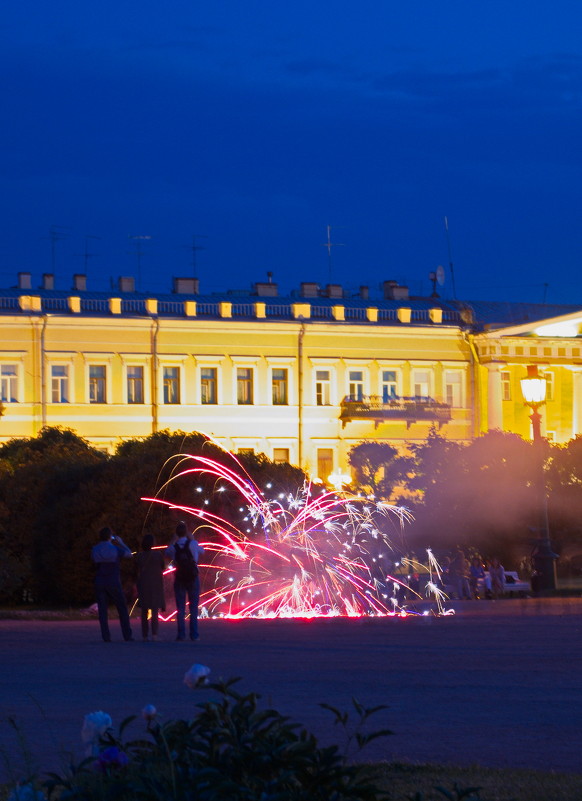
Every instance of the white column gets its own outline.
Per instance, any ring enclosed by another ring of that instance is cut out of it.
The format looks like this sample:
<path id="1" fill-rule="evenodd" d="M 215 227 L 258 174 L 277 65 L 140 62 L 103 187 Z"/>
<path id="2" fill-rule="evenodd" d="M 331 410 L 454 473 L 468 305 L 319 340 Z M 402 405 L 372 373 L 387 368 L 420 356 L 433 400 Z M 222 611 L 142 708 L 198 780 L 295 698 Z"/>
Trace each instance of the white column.
<path id="1" fill-rule="evenodd" d="M 503 430 L 502 400 L 501 369 L 506 365 L 502 363 L 492 362 L 485 365 L 488 369 L 487 414 L 487 429 L 490 430 L 498 429 Z"/>
<path id="2" fill-rule="evenodd" d="M 576 437 L 581 432 L 582 426 L 582 372 L 578 371 L 574 371 L 572 376 L 573 380 L 572 416 L 572 438 Z"/>

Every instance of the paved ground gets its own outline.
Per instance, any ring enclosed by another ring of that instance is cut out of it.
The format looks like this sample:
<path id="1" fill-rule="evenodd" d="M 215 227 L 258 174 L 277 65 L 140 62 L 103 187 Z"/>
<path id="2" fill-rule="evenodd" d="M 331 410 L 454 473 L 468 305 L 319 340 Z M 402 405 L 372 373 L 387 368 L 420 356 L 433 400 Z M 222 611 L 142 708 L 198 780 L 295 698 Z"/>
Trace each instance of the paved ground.
<path id="1" fill-rule="evenodd" d="M 113 644 L 101 643 L 96 620 L 72 622 L 0 621 L 0 748 L 9 758 L 1 771 L 19 771 L 22 750 L 6 718 L 15 716 L 28 747 L 43 769 L 59 766 L 63 753 L 80 750 L 80 730 L 84 714 L 97 710 L 109 711 L 116 724 L 151 702 L 166 716 L 192 716 L 197 702 L 210 696 L 210 690 L 190 691 L 183 684 L 183 674 L 196 661 L 211 667 L 213 678 L 242 676 L 241 689 L 260 691 L 264 699 L 329 742 L 340 742 L 340 734 L 318 702 L 327 702 L 346 710 L 353 695 L 366 705 L 387 704 L 389 709 L 377 716 L 376 725 L 392 727 L 396 735 L 375 743 L 365 755 L 375 759 L 542 768 L 582 773 L 582 600 L 524 600 L 463 603 L 454 617 L 437 618 L 289 621 L 202 621 L 200 642 L 175 643 L 173 623 L 165 625 L 158 643 L 123 643 L 115 623 Z M 137 736 L 143 725 L 138 720 L 129 731 Z"/>

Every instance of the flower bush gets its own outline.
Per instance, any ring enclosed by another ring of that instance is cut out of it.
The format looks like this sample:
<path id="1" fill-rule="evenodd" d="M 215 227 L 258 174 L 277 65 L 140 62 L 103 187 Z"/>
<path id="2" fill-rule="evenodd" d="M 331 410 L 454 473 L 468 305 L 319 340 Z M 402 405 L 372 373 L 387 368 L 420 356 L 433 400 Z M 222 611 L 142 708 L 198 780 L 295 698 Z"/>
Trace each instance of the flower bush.
<path id="1" fill-rule="evenodd" d="M 147 706 L 141 714 L 147 721 L 145 738 L 123 741 L 124 730 L 134 717 L 123 722 L 117 737 L 106 724 L 108 716 L 90 719 L 99 733 L 99 753 L 72 767 L 67 775 L 52 774 L 43 786 L 48 801 L 170 801 L 358 801 L 376 801 L 386 796 L 379 788 L 370 767 L 349 763 L 337 745 L 321 747 L 313 735 L 275 710 L 259 708 L 257 693 L 238 694 L 234 680 L 207 685 L 217 693 L 217 699 L 197 704 L 198 712 L 192 720 L 173 720 L 159 724 L 155 708 Z M 347 739 L 361 747 L 374 738 L 392 733 L 386 730 L 364 735 L 361 730 L 371 714 L 383 707 L 367 709 L 354 700 L 355 736 L 349 734 L 351 722 L 348 715 L 329 708 L 348 734 Z M 195 670 L 193 666 L 192 686 L 200 686 L 200 680 L 207 681 L 207 673 Z M 91 726 L 90 722 L 83 728 L 85 744 Z"/>

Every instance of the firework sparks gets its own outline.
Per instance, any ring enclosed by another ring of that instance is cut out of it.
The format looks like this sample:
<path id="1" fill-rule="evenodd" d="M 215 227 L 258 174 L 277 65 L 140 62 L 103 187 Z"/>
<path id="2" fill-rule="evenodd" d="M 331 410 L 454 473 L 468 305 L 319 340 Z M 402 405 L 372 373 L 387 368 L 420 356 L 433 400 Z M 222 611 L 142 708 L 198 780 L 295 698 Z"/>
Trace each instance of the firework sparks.
<path id="1" fill-rule="evenodd" d="M 403 578 L 387 574 L 390 555 L 394 550 L 388 529 L 399 532 L 410 517 L 406 509 L 371 499 L 324 491 L 308 483 L 297 494 L 281 493 L 270 499 L 258 487 L 231 453 L 233 467 L 203 456 L 181 455 L 177 457 L 179 468 L 162 488 L 165 492 L 175 478 L 212 479 L 212 495 L 229 489 L 241 497 L 242 526 L 208 510 L 209 501 L 200 494 L 200 503 L 195 506 L 177 505 L 158 496 L 142 500 L 179 510 L 191 518 L 206 554 L 200 600 L 201 616 L 236 618 L 328 617 L 393 616 L 407 613 L 398 599 L 403 589 L 410 590 Z M 438 565 L 429 551 L 429 565 L 421 568 L 430 575 L 427 586 L 437 604 L 438 613 L 442 614 L 444 594 L 437 587 L 440 576 Z"/>

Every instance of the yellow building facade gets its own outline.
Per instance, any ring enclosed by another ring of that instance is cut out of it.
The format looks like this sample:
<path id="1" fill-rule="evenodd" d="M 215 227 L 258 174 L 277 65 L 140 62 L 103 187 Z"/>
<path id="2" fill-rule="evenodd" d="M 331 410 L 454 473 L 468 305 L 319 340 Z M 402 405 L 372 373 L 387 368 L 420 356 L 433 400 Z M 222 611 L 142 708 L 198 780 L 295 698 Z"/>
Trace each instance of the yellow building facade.
<path id="1" fill-rule="evenodd" d="M 296 297 L 279 298 L 273 285 L 258 285 L 245 296 L 200 296 L 195 283 L 175 278 L 173 293 L 154 297 L 133 292 L 89 293 L 77 275 L 74 291 L 55 291 L 45 277 L 43 289 L 33 290 L 26 273 L 15 290 L 0 291 L 0 381 L 4 414 L 0 421 L 0 441 L 35 436 L 44 425 L 69 427 L 98 447 L 110 452 L 121 439 L 146 436 L 162 429 L 205 432 L 233 452 L 252 449 L 276 460 L 297 464 L 325 481 L 333 471 L 347 471 L 347 452 L 362 439 L 385 441 L 401 447 L 424 440 L 434 424 L 447 437 L 462 442 L 495 427 L 529 437 L 529 418 L 518 388 L 527 364 L 538 363 L 550 383 L 543 427 L 547 436 L 564 443 L 582 429 L 582 358 L 575 311 L 512 326 L 472 305 L 431 298 L 410 298 L 404 288 L 389 282 L 380 300 L 369 299 L 367 291 L 348 299 L 338 287 L 302 286 Z"/>

